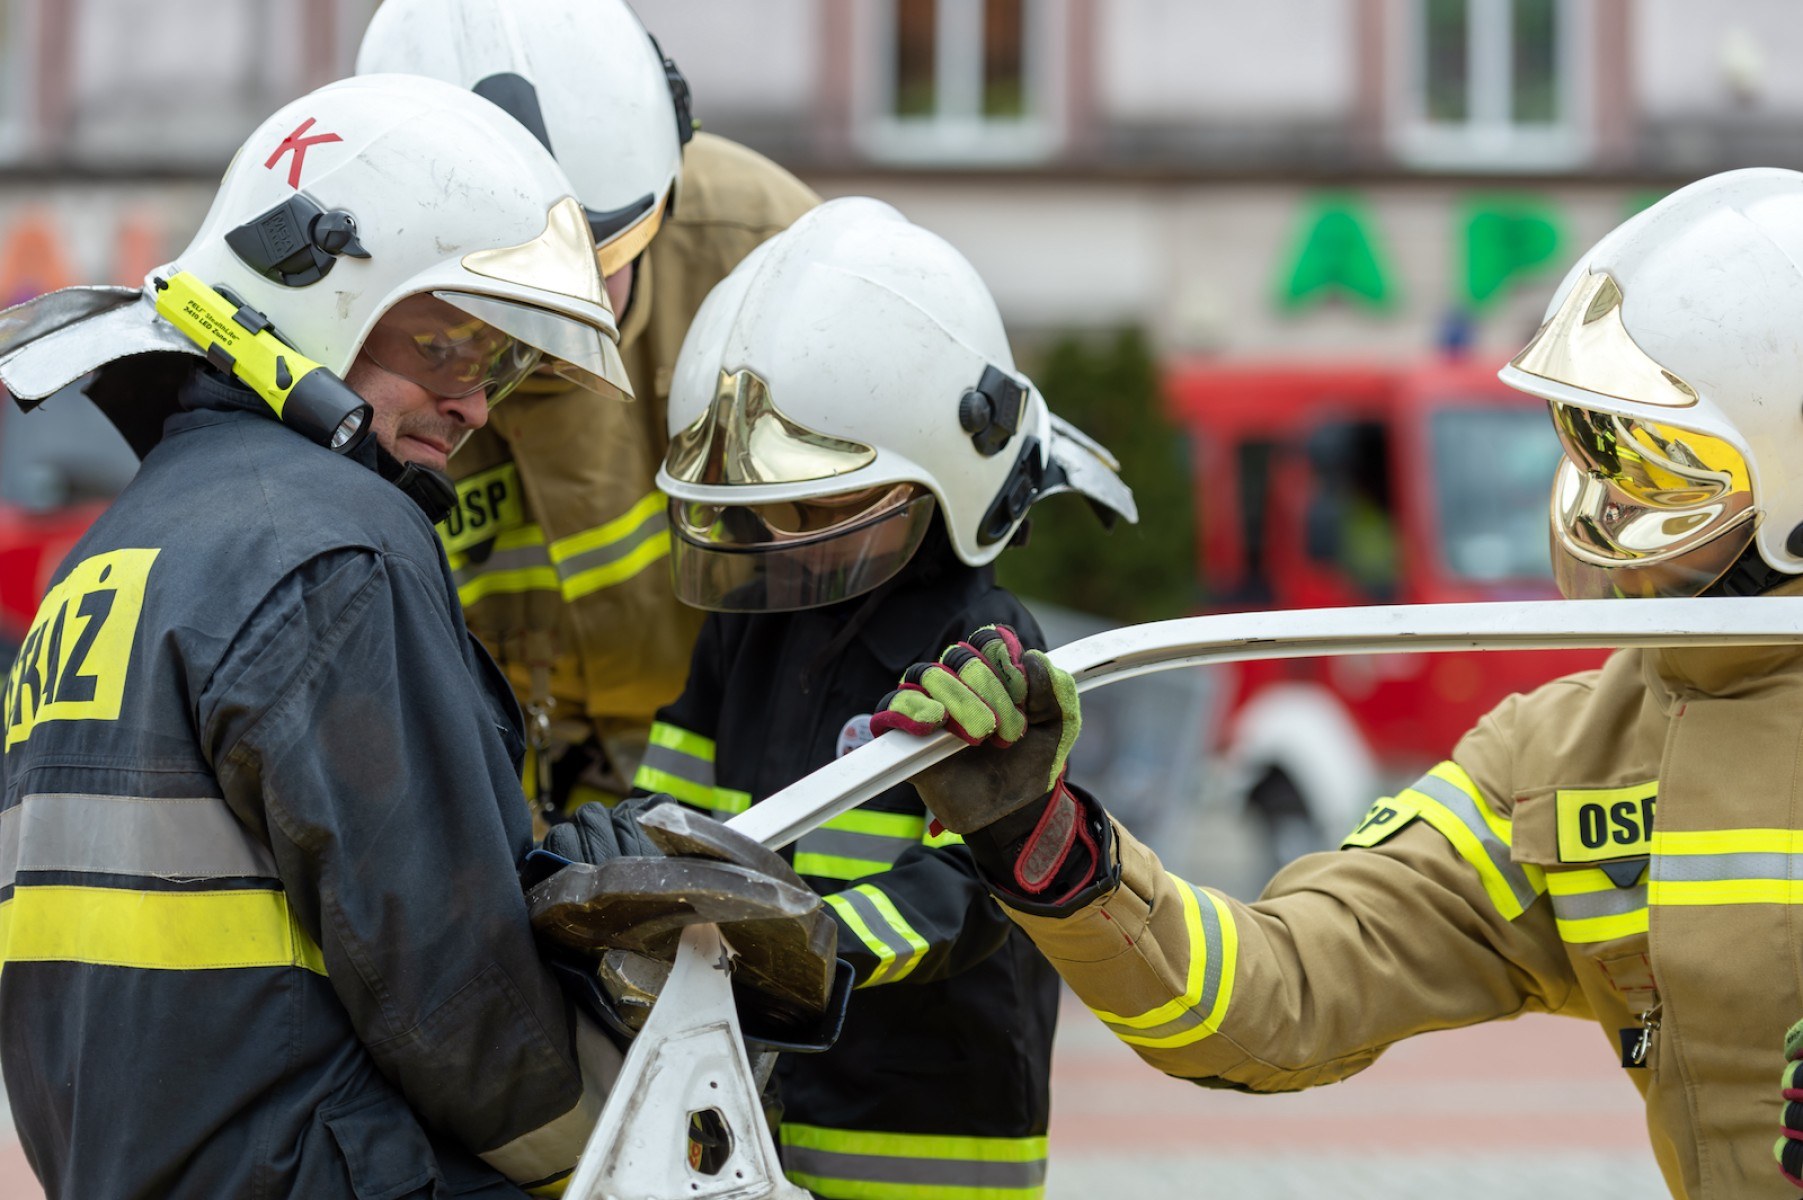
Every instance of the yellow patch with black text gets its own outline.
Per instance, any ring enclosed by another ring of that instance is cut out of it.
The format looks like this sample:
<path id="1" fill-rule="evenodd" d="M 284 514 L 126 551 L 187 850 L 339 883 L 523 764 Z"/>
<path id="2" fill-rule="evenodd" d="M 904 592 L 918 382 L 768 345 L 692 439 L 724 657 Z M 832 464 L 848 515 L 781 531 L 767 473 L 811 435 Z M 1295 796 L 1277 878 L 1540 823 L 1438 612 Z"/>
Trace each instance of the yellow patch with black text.
<path id="1" fill-rule="evenodd" d="M 84 559 L 45 597 L 9 674 L 4 694 L 5 745 L 8 750 L 27 739 L 40 723 L 62 720 L 116 720 L 119 715 L 133 646 L 140 621 L 149 573 L 159 551 L 155 549 L 120 549 Z"/>
<path id="2" fill-rule="evenodd" d="M 526 513 L 518 470 L 514 463 L 508 462 L 467 477 L 456 484 L 458 503 L 437 527 L 447 554 L 455 555 L 526 523 Z"/>
<path id="3" fill-rule="evenodd" d="M 1340 844 L 1341 848 L 1375 846 L 1393 835 L 1420 815 L 1420 808 L 1416 803 L 1400 798 L 1382 798 L 1372 805 L 1360 823 Z"/>
<path id="4" fill-rule="evenodd" d="M 1565 863 L 1587 863 L 1627 857 L 1645 856 L 1650 853 L 1658 786 L 1656 781 L 1614 789 L 1559 789 L 1556 793 L 1557 828 L 1559 861 Z"/>

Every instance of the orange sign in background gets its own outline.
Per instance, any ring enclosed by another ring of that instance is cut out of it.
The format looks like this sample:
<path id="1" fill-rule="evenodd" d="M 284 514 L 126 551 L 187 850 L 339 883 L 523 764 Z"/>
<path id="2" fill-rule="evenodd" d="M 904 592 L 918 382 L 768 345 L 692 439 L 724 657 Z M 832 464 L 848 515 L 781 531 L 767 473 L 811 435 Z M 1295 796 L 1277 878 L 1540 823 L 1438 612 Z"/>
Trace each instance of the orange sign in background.
<path id="1" fill-rule="evenodd" d="M 48 291 L 77 284 L 100 282 L 94 275 L 73 265 L 67 239 L 70 234 L 45 206 L 32 205 L 0 218 L 0 307 L 13 305 Z M 110 263 L 103 280 L 130 286 L 141 285 L 146 273 L 166 260 L 170 252 L 161 223 L 150 212 L 127 208 L 121 211 L 111 229 L 92 231 L 111 240 Z"/>

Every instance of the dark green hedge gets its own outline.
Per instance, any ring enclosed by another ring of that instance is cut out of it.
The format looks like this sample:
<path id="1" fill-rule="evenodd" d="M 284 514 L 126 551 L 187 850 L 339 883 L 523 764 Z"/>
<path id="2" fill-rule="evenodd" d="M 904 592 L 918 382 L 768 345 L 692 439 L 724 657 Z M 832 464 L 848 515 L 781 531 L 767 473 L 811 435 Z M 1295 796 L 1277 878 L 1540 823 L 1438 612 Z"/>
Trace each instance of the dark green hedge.
<path id="1" fill-rule="evenodd" d="M 1163 418 L 1156 363 L 1143 332 L 1131 328 L 1106 336 L 1062 336 L 1021 364 L 1039 385 L 1052 409 L 1111 450 L 1121 460 L 1123 476 L 1136 493 L 1141 523 L 1105 531 L 1080 497 L 1059 496 L 1034 507 L 1029 545 L 1007 551 L 998 563 L 1000 582 L 1029 600 L 1042 600 L 1126 624 L 1186 615 L 1195 609 L 1201 593 L 1195 557 L 1195 504 L 1187 436 Z"/>

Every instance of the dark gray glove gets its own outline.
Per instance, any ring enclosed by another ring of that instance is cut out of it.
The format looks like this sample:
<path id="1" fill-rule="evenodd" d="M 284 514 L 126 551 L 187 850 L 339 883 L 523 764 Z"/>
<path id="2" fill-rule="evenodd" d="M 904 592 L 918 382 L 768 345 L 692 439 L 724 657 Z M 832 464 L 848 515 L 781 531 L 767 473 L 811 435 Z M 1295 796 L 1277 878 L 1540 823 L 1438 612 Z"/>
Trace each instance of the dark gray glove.
<path id="1" fill-rule="evenodd" d="M 547 833 L 543 848 L 575 862 L 528 889 L 528 906 L 535 930 L 556 944 L 598 955 L 613 948 L 668 962 L 685 927 L 702 922 L 717 923 L 736 952 L 735 984 L 758 993 L 770 1011 L 785 1021 L 818 1015 L 827 1005 L 833 981 L 837 925 L 820 900 L 781 856 L 715 820 L 683 808 L 666 796 L 656 795 L 621 803 L 610 810 L 594 803 L 581 807 L 574 819 Z"/>
<path id="2" fill-rule="evenodd" d="M 656 856 L 662 853 L 639 826 L 638 817 L 651 806 L 669 799 L 663 795 L 625 800 L 611 808 L 594 802 L 581 806 L 571 820 L 552 827 L 543 838 L 543 849 L 575 862 L 598 864 L 617 858 L 631 856 Z"/>

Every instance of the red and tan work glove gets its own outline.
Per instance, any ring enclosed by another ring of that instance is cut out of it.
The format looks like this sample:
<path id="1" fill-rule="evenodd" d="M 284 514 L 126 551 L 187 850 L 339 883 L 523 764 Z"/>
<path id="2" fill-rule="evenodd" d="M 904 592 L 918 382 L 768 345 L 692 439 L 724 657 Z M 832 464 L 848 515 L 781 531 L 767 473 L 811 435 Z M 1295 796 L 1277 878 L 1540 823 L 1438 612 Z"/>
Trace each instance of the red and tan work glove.
<path id="1" fill-rule="evenodd" d="M 1794 1186 L 1803 1189 L 1803 1020 L 1790 1027 L 1785 1039 L 1785 1053 L 1787 1064 L 1781 1080 L 1782 1094 L 1785 1103 L 1782 1120 L 1782 1132 L 1774 1147 L 1774 1155 L 1786 1179 Z"/>
<path id="2" fill-rule="evenodd" d="M 940 825 L 964 836 L 989 881 L 1016 898 L 1056 907 L 1068 903 L 1092 884 L 1104 860 L 1098 839 L 1107 837 L 1099 809 L 1071 792 L 1064 784 L 1065 766 L 1082 724 L 1074 679 L 1037 650 L 1024 650 L 1017 635 L 1007 626 L 988 626 L 946 650 L 937 662 L 916 664 L 904 674 L 901 686 L 883 699 L 870 724 L 876 734 L 896 729 L 920 736 L 944 729 L 973 747 L 919 773 L 912 782 Z"/>

